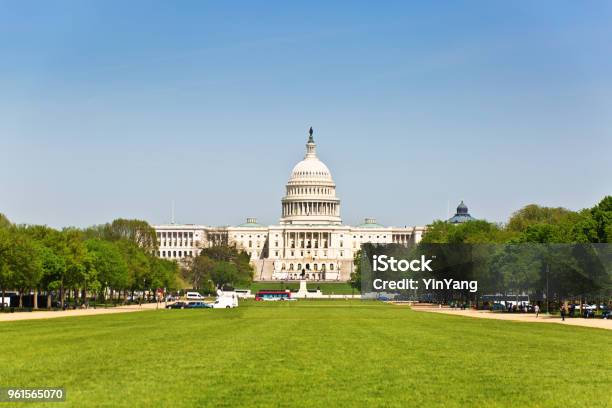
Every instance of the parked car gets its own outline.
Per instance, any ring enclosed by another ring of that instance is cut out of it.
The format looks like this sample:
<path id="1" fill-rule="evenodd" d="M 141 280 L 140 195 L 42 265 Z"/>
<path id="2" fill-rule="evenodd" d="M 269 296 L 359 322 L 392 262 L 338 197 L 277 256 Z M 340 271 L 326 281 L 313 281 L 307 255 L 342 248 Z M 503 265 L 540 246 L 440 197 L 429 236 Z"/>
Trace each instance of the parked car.
<path id="1" fill-rule="evenodd" d="M 204 309 L 210 308 L 214 307 L 210 304 L 205 302 L 198 301 L 196 302 L 189 302 L 185 308 L 190 309 Z"/>
<path id="2" fill-rule="evenodd" d="M 204 298 L 200 293 L 196 292 L 187 292 L 186 295 L 186 299 L 191 300 L 204 300 Z"/>
<path id="3" fill-rule="evenodd" d="M 184 309 L 188 307 L 188 303 L 186 302 L 184 302 L 180 301 L 182 302 L 177 302 L 173 304 L 166 306 L 167 309 Z"/>

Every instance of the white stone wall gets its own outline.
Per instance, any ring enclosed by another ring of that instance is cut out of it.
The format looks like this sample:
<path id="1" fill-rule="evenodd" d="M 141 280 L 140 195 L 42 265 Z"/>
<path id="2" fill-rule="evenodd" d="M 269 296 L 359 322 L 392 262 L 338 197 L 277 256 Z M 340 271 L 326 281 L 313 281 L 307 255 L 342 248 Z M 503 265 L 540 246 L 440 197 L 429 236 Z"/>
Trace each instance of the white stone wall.
<path id="1" fill-rule="evenodd" d="M 269 227 L 227 227 L 229 244 L 235 244 L 237 248 L 241 249 L 248 253 L 252 259 L 258 259 L 262 258 L 262 254 L 267 244 L 269 231 Z"/>

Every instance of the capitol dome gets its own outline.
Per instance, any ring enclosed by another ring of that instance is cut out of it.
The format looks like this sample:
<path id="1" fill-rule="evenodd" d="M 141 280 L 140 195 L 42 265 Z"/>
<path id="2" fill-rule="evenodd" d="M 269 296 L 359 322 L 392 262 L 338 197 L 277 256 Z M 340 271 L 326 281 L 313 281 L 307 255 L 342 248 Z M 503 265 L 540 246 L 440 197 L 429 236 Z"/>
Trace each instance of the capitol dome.
<path id="1" fill-rule="evenodd" d="M 308 141 L 306 145 L 306 154 L 303 160 L 296 164 L 292 171 L 286 187 L 286 195 L 282 200 L 282 213 L 281 224 L 341 224 L 339 213 L 340 201 L 336 196 L 335 185 L 328 167 L 316 155 L 316 145 L 313 138 L 313 132 L 311 127 Z"/>
<path id="2" fill-rule="evenodd" d="M 298 163 L 291 172 L 290 180 L 318 179 L 323 180 L 333 181 L 329 170 L 327 166 L 315 156 L 316 157 L 308 157 Z"/>

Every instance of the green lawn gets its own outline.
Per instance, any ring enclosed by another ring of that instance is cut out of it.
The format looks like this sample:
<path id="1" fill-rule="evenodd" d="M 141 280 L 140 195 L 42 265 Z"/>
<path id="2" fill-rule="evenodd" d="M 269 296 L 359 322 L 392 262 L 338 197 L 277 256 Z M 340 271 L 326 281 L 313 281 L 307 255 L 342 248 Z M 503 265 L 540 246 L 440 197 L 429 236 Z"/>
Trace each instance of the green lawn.
<path id="1" fill-rule="evenodd" d="M 353 292 L 353 288 L 347 282 L 323 282 L 319 283 L 315 282 L 309 283 L 307 285 L 308 290 L 315 290 L 319 287 L 324 295 L 334 294 L 342 294 L 342 295 L 355 293 L 356 295 L 360 294 L 359 290 Z M 254 295 L 258 290 L 266 290 L 264 289 L 275 290 L 287 289 L 296 290 L 299 288 L 299 282 L 290 282 L 286 283 L 276 282 L 252 282 L 250 289 Z"/>
<path id="2" fill-rule="evenodd" d="M 51 403 L 47 406 L 108 406 L 178 407 L 189 406 L 365 406 L 430 407 L 434 406 L 501 407 L 598 407 L 611 406 L 612 335 L 609 331 L 551 324 L 522 323 L 468 318 L 412 311 L 408 308 L 377 303 L 341 301 L 243 302 L 240 308 L 231 310 L 165 310 L 111 315 L 0 323 L 0 386 L 65 386 L 67 393 L 66 404 Z"/>

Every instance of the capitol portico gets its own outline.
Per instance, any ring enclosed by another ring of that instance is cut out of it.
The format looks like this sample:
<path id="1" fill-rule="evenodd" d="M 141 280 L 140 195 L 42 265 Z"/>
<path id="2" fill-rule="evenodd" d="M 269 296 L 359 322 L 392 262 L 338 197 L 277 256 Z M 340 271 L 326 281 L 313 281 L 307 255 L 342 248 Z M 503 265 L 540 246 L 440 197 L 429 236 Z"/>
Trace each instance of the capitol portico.
<path id="1" fill-rule="evenodd" d="M 202 248 L 222 243 L 233 244 L 249 253 L 255 269 L 255 280 L 302 280 L 347 281 L 353 269 L 353 256 L 363 243 L 394 243 L 409 246 L 419 243 L 425 227 L 386 227 L 367 217 L 362 224 L 355 226 L 343 225 L 340 215 L 340 200 L 336 194 L 336 186 L 328 168 L 318 157 L 311 127 L 304 157 L 293 169 L 286 187 L 286 192 L 281 201 L 281 217 L 278 225 L 263 226 L 254 218 L 248 218 L 246 223 L 233 227 L 212 227 L 201 225 L 154 225 L 160 245 L 158 256 L 178 260 L 195 256 Z"/>

